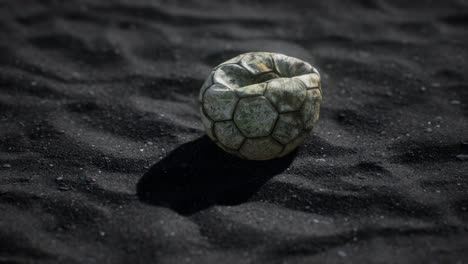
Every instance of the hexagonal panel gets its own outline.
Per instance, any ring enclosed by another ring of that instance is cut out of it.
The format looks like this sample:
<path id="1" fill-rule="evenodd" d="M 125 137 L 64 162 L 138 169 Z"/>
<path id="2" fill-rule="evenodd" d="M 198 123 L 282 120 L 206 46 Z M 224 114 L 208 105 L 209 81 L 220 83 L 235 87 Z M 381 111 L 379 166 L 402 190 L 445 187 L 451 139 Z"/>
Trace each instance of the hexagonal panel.
<path id="1" fill-rule="evenodd" d="M 244 137 L 232 121 L 223 121 L 219 122 L 214 123 L 214 130 L 216 137 L 222 145 L 230 149 L 237 150 L 241 145 L 244 140 Z"/>
<path id="2" fill-rule="evenodd" d="M 228 64 L 221 66 L 215 70 L 213 78 L 214 83 L 218 83 L 231 88 L 236 88 L 245 86 L 249 85 L 253 83 L 253 76 L 247 70 L 240 66 L 235 64 Z"/>
<path id="3" fill-rule="evenodd" d="M 312 90 L 307 90 L 307 95 L 303 106 L 300 112 L 301 112 L 302 121 L 303 121 L 305 129 L 312 129 L 315 123 L 318 121 L 319 117 L 321 99 L 322 99 L 320 90 L 318 89 L 310 89 Z"/>
<path id="4" fill-rule="evenodd" d="M 234 116 L 234 121 L 243 134 L 248 137 L 257 137 L 269 135 L 273 127 L 275 122 L 278 115 L 275 109 L 265 97 L 261 96 L 255 97 L 249 97 L 240 99 L 235 111 Z"/>
<path id="5" fill-rule="evenodd" d="M 283 112 L 294 111 L 299 110 L 306 96 L 306 88 L 304 84 L 298 80 L 294 79 L 284 78 L 276 79 L 269 82 L 266 90 L 265 95 L 276 107 L 280 113 Z"/>
<path id="6" fill-rule="evenodd" d="M 310 74 L 307 74 L 299 76 L 294 77 L 294 79 L 297 79 L 301 81 L 305 84 L 307 89 L 318 88 L 320 87 L 320 77 L 318 74 L 314 73 Z"/>
<path id="7" fill-rule="evenodd" d="M 263 73 L 272 71 L 274 69 L 274 65 L 271 57 L 269 53 L 260 53 L 252 52 L 254 53 L 249 53 L 244 56 L 240 62 L 240 65 L 244 67 L 250 72 L 255 75 L 257 75 Z"/>
<path id="8" fill-rule="evenodd" d="M 202 108 L 202 107 L 199 108 L 200 112 L 202 123 L 205 129 L 206 133 L 212 140 L 216 141 L 216 138 L 214 134 L 213 133 L 213 122 L 210 118 L 206 116 Z"/>
<path id="9" fill-rule="evenodd" d="M 206 114 L 214 121 L 227 120 L 232 119 L 232 115 L 237 102 L 238 98 L 233 90 L 226 87 L 218 84 L 214 84 L 208 89 L 206 91 L 203 98 L 203 106 Z"/>
<path id="10" fill-rule="evenodd" d="M 272 58 L 275 64 L 276 69 L 279 74 L 283 77 L 292 77 L 305 74 L 314 72 L 313 67 L 309 64 L 302 61 L 296 58 L 280 54 L 271 54 Z"/>
<path id="11" fill-rule="evenodd" d="M 257 160 L 266 160 L 274 158 L 278 156 L 283 150 L 283 146 L 274 140 L 270 137 L 263 137 L 265 138 L 246 139 L 242 146 L 240 150 L 241 155 L 248 159 Z"/>
<path id="12" fill-rule="evenodd" d="M 264 94 L 266 87 L 266 83 L 259 83 L 261 84 L 256 84 L 242 87 L 235 89 L 236 94 L 241 98 L 256 96 L 260 96 Z"/>
<path id="13" fill-rule="evenodd" d="M 213 83 L 213 78 L 214 72 L 211 72 L 201 87 L 198 98 L 199 102 L 202 102 L 203 97 L 204 93 Z"/>
<path id="14" fill-rule="evenodd" d="M 298 136 L 303 129 L 303 124 L 299 112 L 288 113 L 280 114 L 279 118 L 273 131 L 272 136 L 274 138 L 283 144 L 286 144 Z"/>

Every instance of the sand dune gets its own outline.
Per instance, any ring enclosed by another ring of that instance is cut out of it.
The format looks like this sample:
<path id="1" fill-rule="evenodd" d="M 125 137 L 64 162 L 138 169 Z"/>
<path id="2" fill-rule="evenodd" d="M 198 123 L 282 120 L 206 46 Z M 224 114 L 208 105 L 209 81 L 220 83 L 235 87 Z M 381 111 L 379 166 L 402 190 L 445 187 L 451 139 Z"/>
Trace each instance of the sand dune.
<path id="1" fill-rule="evenodd" d="M 468 115 L 468 5 L 463 1 L 329 1 L 296 3 L 288 1 L 90 1 L 17 0 L 0 2 L 0 263 L 464 263 L 468 261 L 468 162 L 460 154 L 468 153 Z M 205 136 L 198 115 L 197 94 L 211 67 L 248 50 L 278 52 L 310 61 L 322 74 L 324 99 L 320 121 L 304 145 L 285 159 L 263 162 L 242 161 L 222 152 Z"/>

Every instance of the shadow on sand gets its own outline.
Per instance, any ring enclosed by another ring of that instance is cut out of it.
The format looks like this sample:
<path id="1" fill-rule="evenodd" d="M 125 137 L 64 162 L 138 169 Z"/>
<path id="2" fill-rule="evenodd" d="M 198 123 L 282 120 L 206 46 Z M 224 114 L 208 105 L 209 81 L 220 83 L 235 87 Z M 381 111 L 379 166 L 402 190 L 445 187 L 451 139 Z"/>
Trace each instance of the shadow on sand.
<path id="1" fill-rule="evenodd" d="M 140 200 L 152 204 L 170 208 L 183 215 L 189 215 L 213 205 L 236 205 L 247 201 L 251 196 L 257 192 L 262 185 L 274 176 L 285 170 L 291 163 L 295 156 L 294 152 L 282 158 L 268 161 L 251 161 L 239 159 L 220 150 L 208 137 L 204 136 L 191 142 L 182 145 L 168 154 L 165 158 L 154 165 L 142 176 L 137 185 L 137 193 Z"/>

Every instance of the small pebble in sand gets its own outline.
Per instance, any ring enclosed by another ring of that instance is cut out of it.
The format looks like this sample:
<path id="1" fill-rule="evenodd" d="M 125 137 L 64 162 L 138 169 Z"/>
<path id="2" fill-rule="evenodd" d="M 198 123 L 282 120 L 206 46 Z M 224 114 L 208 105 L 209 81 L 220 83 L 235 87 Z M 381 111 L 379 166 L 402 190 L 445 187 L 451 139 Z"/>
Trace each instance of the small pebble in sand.
<path id="1" fill-rule="evenodd" d="M 346 257 L 347 256 L 346 252 L 345 252 L 341 250 L 340 250 L 336 253 L 341 257 Z"/>
<path id="2" fill-rule="evenodd" d="M 11 168 L 11 165 L 9 164 L 3 164 L 3 166 L 1 167 L 7 168 Z"/>
<path id="3" fill-rule="evenodd" d="M 55 179 L 57 181 L 63 181 L 64 177 L 63 179 L 63 176 L 60 176 Z"/>
<path id="4" fill-rule="evenodd" d="M 450 104 L 454 105 L 458 105 L 462 103 L 458 100 L 452 100 L 451 99 Z"/>
<path id="5" fill-rule="evenodd" d="M 420 91 L 423 92 L 424 92 L 428 89 L 424 86 L 422 86 L 421 88 L 420 86 Z"/>
<path id="6" fill-rule="evenodd" d="M 429 133 L 432 132 L 432 128 L 427 128 L 426 131 L 427 132 Z"/>
<path id="7" fill-rule="evenodd" d="M 460 154 L 456 156 L 457 159 L 461 161 L 468 161 L 468 154 Z"/>

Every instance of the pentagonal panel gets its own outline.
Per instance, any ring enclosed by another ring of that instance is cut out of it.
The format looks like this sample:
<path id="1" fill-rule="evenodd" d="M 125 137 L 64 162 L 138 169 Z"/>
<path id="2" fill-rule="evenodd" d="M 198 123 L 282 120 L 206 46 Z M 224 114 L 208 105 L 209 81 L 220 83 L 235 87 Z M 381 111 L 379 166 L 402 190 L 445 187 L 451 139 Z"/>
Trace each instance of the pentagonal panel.
<path id="1" fill-rule="evenodd" d="M 213 78 L 214 83 L 218 83 L 231 88 L 236 88 L 246 86 L 252 84 L 253 77 L 247 70 L 240 66 L 235 64 L 228 64 L 221 66 L 215 71 Z"/>
<path id="2" fill-rule="evenodd" d="M 313 67 L 309 64 L 302 61 L 296 58 L 295 58 L 280 54 L 272 54 L 273 61 L 274 61 L 277 72 L 283 77 L 291 77 L 305 74 L 314 72 Z"/>
<path id="3" fill-rule="evenodd" d="M 267 89 L 265 93 L 265 97 L 266 97 L 275 105 L 279 112 L 283 112 L 294 111 L 299 110 L 306 96 L 306 88 L 304 84 L 298 80 L 292 79 L 283 78 L 281 79 L 276 79 L 268 83 Z"/>
<path id="4" fill-rule="evenodd" d="M 274 138 L 284 145 L 288 143 L 299 135 L 303 128 L 302 120 L 301 119 L 301 115 L 297 112 L 288 113 L 280 114 L 279 118 L 273 131 L 272 136 Z"/>
<path id="5" fill-rule="evenodd" d="M 261 96 L 255 97 L 249 97 L 241 99 L 240 100 L 236 108 L 234 115 L 234 121 L 243 134 L 248 137 L 257 137 L 269 135 L 273 127 L 275 122 L 278 115 L 275 109 L 265 97 Z"/>
<path id="6" fill-rule="evenodd" d="M 307 89 L 318 88 L 320 87 L 320 77 L 318 74 L 314 73 L 310 74 L 307 74 L 295 77 L 294 78 L 299 80 L 303 82 L 306 86 Z"/>
<path id="7" fill-rule="evenodd" d="M 279 155 L 279 157 L 280 157 L 284 156 L 290 153 L 299 146 L 304 143 L 305 140 L 309 134 L 310 131 L 302 131 L 300 135 L 298 136 L 285 146 L 283 150 Z"/>
<path id="8" fill-rule="evenodd" d="M 203 99 L 203 105 L 205 112 L 211 119 L 215 121 L 232 119 L 232 115 L 236 104 L 238 99 L 234 91 L 222 85 L 215 84 L 206 90 Z"/>
<path id="9" fill-rule="evenodd" d="M 206 116 L 202 108 L 203 107 L 200 107 L 200 111 L 201 119 L 207 135 L 213 140 L 216 141 L 216 138 L 213 133 L 213 122 L 210 118 Z"/>
<path id="10" fill-rule="evenodd" d="M 199 98 L 199 102 L 202 102 L 204 93 L 213 83 L 213 78 L 214 72 L 211 72 L 203 84 L 200 90 L 198 100 Z"/>
<path id="11" fill-rule="evenodd" d="M 252 52 L 254 53 L 249 53 L 245 55 L 242 59 L 240 63 L 240 65 L 247 69 L 250 72 L 255 75 L 257 75 L 263 73 L 272 71 L 274 69 L 274 65 L 271 57 L 269 53 L 260 53 Z"/>
<path id="12" fill-rule="evenodd" d="M 214 130 L 217 140 L 218 138 L 219 143 L 230 149 L 234 149 L 235 150 L 239 148 L 244 140 L 244 138 L 240 131 L 236 128 L 235 124 L 231 121 L 222 121 L 220 122 L 216 122 L 214 125 Z"/>
<path id="13" fill-rule="evenodd" d="M 283 146 L 274 140 L 270 137 L 263 137 L 265 138 L 246 139 L 242 146 L 240 150 L 241 155 L 248 159 L 257 160 L 265 160 L 274 158 L 278 156 L 283 150 Z"/>
<path id="14" fill-rule="evenodd" d="M 321 98 L 321 94 L 319 89 L 310 89 L 312 90 L 307 90 L 307 95 L 305 101 L 301 110 L 301 114 L 302 120 L 306 129 L 312 129 L 314 124 L 318 121 L 319 117 L 320 107 Z"/>
<path id="15" fill-rule="evenodd" d="M 238 97 L 242 98 L 255 96 L 259 96 L 264 94 L 266 87 L 266 83 L 258 83 L 260 84 L 256 84 L 242 87 L 235 89 L 235 91 Z"/>

